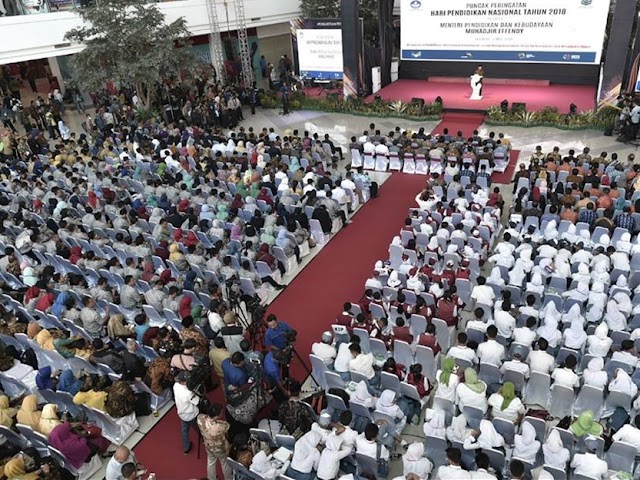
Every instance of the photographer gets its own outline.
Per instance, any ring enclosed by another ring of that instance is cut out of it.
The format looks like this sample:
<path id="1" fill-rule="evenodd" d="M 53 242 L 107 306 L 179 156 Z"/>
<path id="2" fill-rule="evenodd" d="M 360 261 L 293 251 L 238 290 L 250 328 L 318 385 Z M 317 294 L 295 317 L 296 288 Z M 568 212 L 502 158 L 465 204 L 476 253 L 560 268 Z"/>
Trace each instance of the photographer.
<path id="1" fill-rule="evenodd" d="M 180 419 L 182 445 L 184 455 L 188 454 L 192 448 L 192 443 L 189 438 L 189 430 L 194 429 L 198 434 L 197 419 L 199 412 L 200 397 L 188 388 L 187 385 L 189 374 L 183 371 L 178 374 L 173 389 L 177 413 Z"/>
<path id="2" fill-rule="evenodd" d="M 244 338 L 244 329 L 238 322 L 238 318 L 236 313 L 232 311 L 228 311 L 224 316 L 223 319 L 225 326 L 220 330 L 220 334 L 224 340 L 226 347 L 230 354 L 236 353 L 241 351 L 240 344 Z"/>
<path id="3" fill-rule="evenodd" d="M 265 347 L 271 350 L 283 350 L 292 344 L 291 337 L 295 342 L 295 336 L 296 332 L 286 323 L 278 320 L 275 314 L 270 314 L 267 318 L 267 329 L 265 333 Z"/>

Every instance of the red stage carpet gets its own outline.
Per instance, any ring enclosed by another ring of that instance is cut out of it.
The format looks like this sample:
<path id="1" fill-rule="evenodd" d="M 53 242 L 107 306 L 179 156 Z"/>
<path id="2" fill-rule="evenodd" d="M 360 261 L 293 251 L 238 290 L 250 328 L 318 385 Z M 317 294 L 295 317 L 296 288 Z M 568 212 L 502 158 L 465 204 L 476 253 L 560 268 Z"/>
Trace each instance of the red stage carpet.
<path id="1" fill-rule="evenodd" d="M 484 122 L 484 114 L 478 113 L 465 113 L 445 112 L 440 123 L 435 127 L 432 133 L 437 134 L 443 133 L 444 127 L 448 129 L 450 135 L 456 135 L 458 131 L 462 131 L 463 136 L 466 138 L 471 137 L 473 133 Z"/>
<path id="2" fill-rule="evenodd" d="M 515 102 L 525 103 L 528 111 L 537 111 L 547 106 L 557 107 L 561 113 L 568 113 L 570 103 L 575 103 L 580 111 L 592 110 L 595 106 L 596 87 L 585 85 L 551 85 L 487 84 L 483 90 L 483 98 L 479 100 L 469 100 L 470 86 L 466 83 L 418 80 L 399 80 L 387 86 L 378 92 L 382 99 L 390 101 L 399 100 L 409 103 L 413 97 L 422 98 L 427 102 L 432 103 L 439 95 L 443 100 L 444 109 L 485 110 L 492 106 L 499 106 L 504 99 L 508 100 L 510 105 Z M 367 100 L 372 100 L 374 96 L 370 96 Z"/>
<path id="3" fill-rule="evenodd" d="M 388 246 L 393 236 L 398 233 L 406 217 L 408 208 L 415 206 L 414 198 L 426 182 L 426 177 L 415 175 L 406 175 L 395 173 L 381 186 L 379 198 L 369 201 L 355 216 L 351 225 L 341 231 L 311 262 L 294 280 L 269 308 L 269 313 L 274 313 L 298 331 L 296 348 L 307 365 L 312 343 L 319 340 L 323 331 L 329 330 L 334 318 L 342 311 L 344 301 L 357 301 L 362 295 L 365 281 L 373 269 L 376 259 L 388 259 Z M 182 454 L 179 422 L 174 407 L 134 449 L 138 458 L 151 472 L 155 472 L 160 480 L 202 478 L 206 476 L 206 455 L 203 448 L 201 459 L 196 459 L 196 434 L 190 433 L 195 448 L 188 456 Z M 308 375 L 298 360 L 293 360 L 291 371 L 294 378 L 304 380 Z M 220 388 L 212 396 L 214 401 L 221 401 Z"/>
<path id="4" fill-rule="evenodd" d="M 497 172 L 492 174 L 491 179 L 492 183 L 497 184 L 510 184 L 516 168 L 518 164 L 518 158 L 521 151 L 515 150 L 511 150 L 510 155 L 510 162 L 507 169 L 502 173 Z"/>

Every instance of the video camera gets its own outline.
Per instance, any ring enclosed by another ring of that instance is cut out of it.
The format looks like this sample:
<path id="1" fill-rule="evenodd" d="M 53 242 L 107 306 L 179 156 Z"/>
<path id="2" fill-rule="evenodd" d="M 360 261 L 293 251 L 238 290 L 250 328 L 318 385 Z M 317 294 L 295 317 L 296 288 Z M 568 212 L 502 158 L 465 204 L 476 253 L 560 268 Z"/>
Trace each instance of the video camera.
<path id="1" fill-rule="evenodd" d="M 282 365 L 289 365 L 291 362 L 293 354 L 295 350 L 295 344 L 297 337 L 297 331 L 292 329 L 284 333 L 283 336 L 285 343 L 285 347 L 279 350 L 274 350 L 273 352 L 274 360 L 278 363 Z"/>

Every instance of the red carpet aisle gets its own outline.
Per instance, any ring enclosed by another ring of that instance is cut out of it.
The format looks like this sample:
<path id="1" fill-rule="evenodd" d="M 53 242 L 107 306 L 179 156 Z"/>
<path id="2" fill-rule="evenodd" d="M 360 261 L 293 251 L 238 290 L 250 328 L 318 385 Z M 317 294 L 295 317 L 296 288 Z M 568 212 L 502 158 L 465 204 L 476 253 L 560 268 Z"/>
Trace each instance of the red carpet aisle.
<path id="1" fill-rule="evenodd" d="M 463 136 L 466 138 L 472 136 L 473 132 L 478 129 L 480 125 L 484 122 L 484 114 L 480 113 L 465 113 L 445 112 L 441 121 L 431 133 L 439 134 L 443 133 L 444 128 L 448 128 L 448 130 L 450 135 L 456 135 L 458 131 L 462 131 Z"/>
<path id="2" fill-rule="evenodd" d="M 510 184 L 514 174 L 514 172 L 518 164 L 518 159 L 521 151 L 515 150 L 510 150 L 510 161 L 508 166 L 504 173 L 499 173 L 497 172 L 492 174 L 491 179 L 492 183 L 503 184 Z"/>
<path id="3" fill-rule="evenodd" d="M 319 340 L 323 331 L 328 330 L 332 321 L 342 310 L 344 301 L 356 301 L 362 296 L 365 282 L 372 270 L 376 259 L 388 259 L 388 246 L 403 224 L 408 208 L 416 206 L 414 199 L 426 182 L 425 176 L 394 174 L 380 188 L 380 197 L 367 203 L 354 218 L 353 223 L 345 229 L 323 249 L 320 253 L 270 306 L 268 313 L 274 313 L 298 331 L 296 349 L 308 364 L 307 354 L 311 351 L 311 344 Z M 303 380 L 307 375 L 297 360 L 292 363 L 292 377 Z"/>
<path id="4" fill-rule="evenodd" d="M 415 206 L 414 198 L 426 182 L 426 176 L 395 174 L 381 186 L 380 197 L 367 203 L 353 219 L 353 223 L 337 235 L 295 279 L 269 308 L 269 313 L 274 313 L 298 331 L 297 350 L 307 363 L 312 343 L 319 340 L 323 331 L 327 330 L 335 317 L 339 314 L 345 300 L 357 301 L 362 294 L 364 283 L 371 271 L 376 260 L 388 258 L 388 246 L 403 224 L 408 208 Z M 206 456 L 203 449 L 200 461 L 196 459 L 195 446 L 196 435 L 192 433 L 191 437 L 194 442 L 194 451 L 185 457 L 181 451 L 179 424 L 175 409 L 172 409 L 134 449 L 138 458 L 151 472 L 155 472 L 160 480 L 182 480 L 206 477 Z M 299 361 L 294 360 L 291 371 L 294 378 L 305 379 L 306 374 Z M 219 388 L 215 393 L 215 400 L 220 401 Z"/>

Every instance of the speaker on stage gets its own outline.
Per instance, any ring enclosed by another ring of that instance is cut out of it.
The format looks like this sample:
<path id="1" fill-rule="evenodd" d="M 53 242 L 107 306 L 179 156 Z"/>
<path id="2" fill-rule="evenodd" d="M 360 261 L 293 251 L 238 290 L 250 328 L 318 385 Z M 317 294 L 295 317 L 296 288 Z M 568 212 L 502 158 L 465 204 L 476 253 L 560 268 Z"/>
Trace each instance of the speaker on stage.
<path id="1" fill-rule="evenodd" d="M 521 111 L 526 111 L 526 103 L 519 103 L 515 102 L 513 103 L 512 104 L 512 109 L 511 107 L 512 112 Z"/>
<path id="2" fill-rule="evenodd" d="M 423 106 L 425 105 L 425 101 L 423 98 L 413 97 L 411 100 L 411 104 L 413 104 Z"/>

